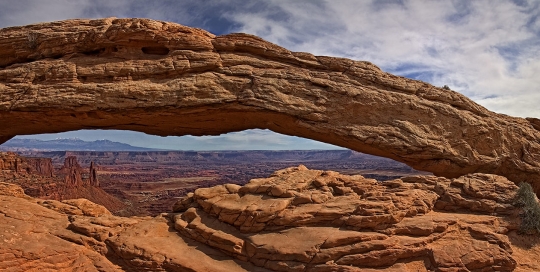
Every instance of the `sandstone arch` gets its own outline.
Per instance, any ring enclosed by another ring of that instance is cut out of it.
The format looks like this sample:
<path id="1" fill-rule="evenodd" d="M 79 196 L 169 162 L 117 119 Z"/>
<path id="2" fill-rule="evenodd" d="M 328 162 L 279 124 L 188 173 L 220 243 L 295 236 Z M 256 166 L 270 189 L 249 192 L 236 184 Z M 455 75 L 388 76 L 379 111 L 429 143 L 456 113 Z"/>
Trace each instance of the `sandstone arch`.
<path id="1" fill-rule="evenodd" d="M 420 170 L 430 171 L 439 176 L 454 177 L 473 172 L 492 173 L 505 176 L 515 182 L 526 181 L 532 183 L 538 192 L 540 188 L 540 132 L 537 118 L 529 120 L 493 113 L 455 92 L 438 88 L 426 83 L 385 73 L 371 63 L 292 52 L 251 35 L 241 34 L 215 36 L 205 31 L 175 24 L 144 19 L 121 19 L 110 18 L 98 20 L 74 20 L 0 29 L 0 143 L 16 135 L 59 132 L 80 129 L 122 129 L 139 131 L 157 135 L 211 135 L 253 128 L 269 129 L 280 133 L 305 137 L 400 161 Z"/>

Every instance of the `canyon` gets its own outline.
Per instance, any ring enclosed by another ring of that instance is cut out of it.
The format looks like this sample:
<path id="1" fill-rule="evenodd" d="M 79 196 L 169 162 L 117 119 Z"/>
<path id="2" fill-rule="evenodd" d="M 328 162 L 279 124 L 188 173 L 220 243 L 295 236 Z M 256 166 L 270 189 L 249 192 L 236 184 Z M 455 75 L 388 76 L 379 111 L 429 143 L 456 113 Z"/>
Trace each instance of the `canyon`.
<path id="1" fill-rule="evenodd" d="M 540 194 L 540 119 L 512 117 L 491 112 L 457 92 L 386 73 L 371 63 L 291 51 L 251 35 L 239 33 L 217 36 L 203 30 L 154 20 L 108 18 L 92 20 L 71 20 L 0 29 L 0 144 L 18 135 L 60 132 L 81 129 L 117 129 L 138 131 L 156 135 L 211 135 L 256 128 L 323 141 L 367 154 L 389 158 L 431 174 L 390 176 L 382 182 L 357 172 L 345 173 L 298 165 L 238 181 L 207 184 L 202 188 L 192 188 L 157 216 L 114 216 L 114 203 L 93 204 L 95 193 L 110 195 L 102 189 L 118 173 L 106 168 L 109 155 L 120 161 L 127 157 L 143 165 L 150 153 L 87 154 L 82 167 L 74 156 L 64 156 L 58 171 L 50 166 L 61 157 L 23 159 L 11 153 L 2 156 L 3 180 L 0 191 L 0 270 L 110 271 L 540 271 L 538 237 L 520 230 L 525 211 L 515 205 L 519 183 L 529 183 Z M 36 190 L 60 191 L 59 183 L 74 195 L 64 200 L 34 198 L 27 195 L 21 184 L 37 184 Z M 214 153 L 197 152 L 171 156 L 183 157 L 203 170 L 203 162 L 219 162 Z M 244 154 L 257 167 L 256 157 L 270 154 Z M 350 152 L 347 159 L 362 155 Z M 167 169 L 166 159 L 157 162 Z"/>
<path id="2" fill-rule="evenodd" d="M 36 162 L 43 162 L 47 167 L 50 178 L 34 176 L 32 182 L 25 182 L 21 175 L 11 181 L 20 185 L 28 195 L 39 198 L 63 200 L 73 197 L 73 190 L 99 187 L 105 192 L 123 202 L 125 205 L 110 205 L 109 197 L 104 196 L 91 198 L 95 203 L 104 205 L 117 215 L 131 216 L 154 215 L 169 211 L 177 199 L 198 188 L 229 183 L 243 185 L 252 179 L 267 176 L 280 169 L 302 164 L 312 168 L 333 170 L 349 174 L 359 174 L 382 181 L 412 175 L 429 174 L 412 169 L 404 164 L 388 159 L 364 154 L 348 150 L 293 151 L 111 151 L 107 152 L 81 151 L 33 151 L 17 151 L 18 156 L 11 152 L 11 161 L 18 161 L 20 165 Z M 38 169 L 32 166 L 20 167 L 31 173 L 38 173 Z M 3 177 L 10 175 L 12 169 L 7 168 Z M 77 197 L 85 197 L 84 193 Z"/>

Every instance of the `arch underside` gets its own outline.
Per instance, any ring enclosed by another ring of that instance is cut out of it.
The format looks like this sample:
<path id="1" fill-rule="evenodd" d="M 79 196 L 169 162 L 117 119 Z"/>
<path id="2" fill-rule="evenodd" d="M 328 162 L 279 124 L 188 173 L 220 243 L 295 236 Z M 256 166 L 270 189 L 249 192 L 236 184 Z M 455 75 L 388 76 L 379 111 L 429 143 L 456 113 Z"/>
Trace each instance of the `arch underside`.
<path id="1" fill-rule="evenodd" d="M 490 112 L 459 93 L 435 87 L 426 83 L 385 73 L 371 63 L 292 52 L 251 35 L 239 34 L 216 36 L 204 31 L 175 24 L 142 19 L 109 19 L 96 20 L 75 20 L 5 29 L 0 30 L 0 143 L 16 135 L 61 132 L 82 129 L 118 129 L 139 131 L 156 135 L 212 135 L 255 128 L 268 129 L 279 133 L 313 139 L 370 154 L 387 157 L 407 164 L 416 169 L 447 177 L 455 177 L 474 172 L 500 174 L 515 182 L 528 181 L 538 190 L 540 186 L 540 133 L 534 126 L 539 120 L 516 118 Z"/>

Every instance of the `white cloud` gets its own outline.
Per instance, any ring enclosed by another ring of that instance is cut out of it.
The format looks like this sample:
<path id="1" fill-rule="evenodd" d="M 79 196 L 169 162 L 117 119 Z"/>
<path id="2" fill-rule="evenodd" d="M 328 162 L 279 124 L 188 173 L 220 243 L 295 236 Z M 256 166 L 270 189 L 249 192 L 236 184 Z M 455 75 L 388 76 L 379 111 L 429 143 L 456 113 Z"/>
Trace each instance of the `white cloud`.
<path id="1" fill-rule="evenodd" d="M 98 18 L 111 17 L 128 18 L 132 17 L 149 18 L 160 20 L 174 21 L 186 24 L 198 17 L 197 12 L 192 12 L 191 7 L 197 2 L 182 0 L 163 0 L 157 1 L 135 0 L 50 0 L 2 0 L 2 4 L 0 10 L 0 27 L 34 24 L 35 23 L 54 21 L 78 18 Z"/>
<path id="2" fill-rule="evenodd" d="M 539 20 L 540 6 L 538 1 L 529 1 L 525 7 L 519 6 L 510 1 L 423 1 L 419 0 L 401 1 L 328 1 L 318 2 L 278 1 L 270 2 L 287 14 L 285 21 L 263 10 L 257 13 L 245 13 L 241 11 L 229 14 L 229 18 L 241 24 L 239 31 L 255 34 L 295 51 L 306 51 L 318 54 L 337 56 L 370 61 L 387 71 L 423 80 L 439 86 L 448 85 L 494 111 L 520 116 L 539 116 L 536 108 L 521 106 L 539 104 L 536 94 L 540 81 L 537 71 L 540 60 L 538 45 L 540 41 Z M 484 99 L 493 96 L 499 97 L 499 103 L 493 103 L 494 99 Z M 522 103 L 516 103 L 518 98 Z"/>

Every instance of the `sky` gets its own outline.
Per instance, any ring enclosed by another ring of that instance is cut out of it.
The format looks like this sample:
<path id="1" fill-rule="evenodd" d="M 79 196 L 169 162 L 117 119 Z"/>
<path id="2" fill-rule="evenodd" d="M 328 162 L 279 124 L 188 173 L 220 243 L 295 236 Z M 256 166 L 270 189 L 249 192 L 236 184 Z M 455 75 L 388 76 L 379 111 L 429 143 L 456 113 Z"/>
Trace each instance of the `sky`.
<path id="1" fill-rule="evenodd" d="M 207 30 L 217 35 L 238 32 L 253 34 L 291 50 L 323 55 L 370 61 L 387 72 L 428 82 L 436 86 L 447 86 L 463 94 L 492 111 L 520 117 L 540 117 L 540 0 L 347 0 L 192 0 L 46 0 L 0 0 L 0 28 L 4 27 L 75 18 L 130 17 L 141 17 L 174 22 Z M 277 134 L 267 130 L 248 130 L 219 136 L 185 137 L 157 137 L 135 132 L 115 131 L 79 131 L 50 135 L 23 136 L 22 138 L 52 139 L 57 138 L 80 138 L 84 140 L 109 139 L 136 145 L 167 149 L 213 150 L 228 149 L 332 149 L 337 147 L 305 139 Z"/>

